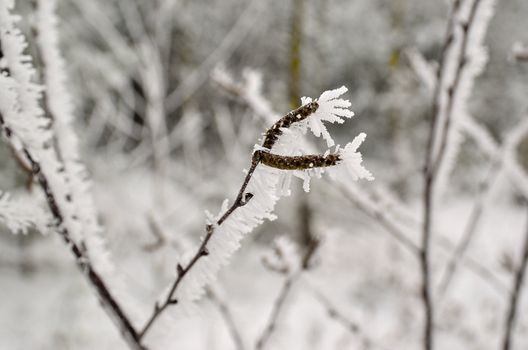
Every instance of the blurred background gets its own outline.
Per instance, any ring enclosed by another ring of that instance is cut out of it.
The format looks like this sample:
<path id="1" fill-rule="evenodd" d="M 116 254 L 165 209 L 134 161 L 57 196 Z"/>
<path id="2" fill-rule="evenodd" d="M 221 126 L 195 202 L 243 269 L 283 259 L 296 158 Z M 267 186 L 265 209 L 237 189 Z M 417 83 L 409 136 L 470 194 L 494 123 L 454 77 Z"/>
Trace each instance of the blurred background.
<path id="1" fill-rule="evenodd" d="M 109 251 L 138 310 L 150 310 L 152 303 L 173 277 L 177 261 L 202 235 L 206 209 L 216 213 L 225 197 L 233 201 L 250 161 L 254 144 L 274 119 L 299 105 L 301 96 L 318 97 L 323 91 L 345 85 L 356 117 L 330 130 L 342 145 L 363 130 L 369 136 L 361 149 L 366 167 L 377 177 L 375 182 L 361 182 L 347 192 L 324 179 L 312 181 L 310 194 L 302 192 L 302 181 L 295 182 L 291 196 L 282 199 L 275 211 L 279 219 L 260 226 L 245 239 L 228 267 L 222 270 L 213 292 L 199 302 L 197 311 L 163 326 L 164 341 L 156 345 L 161 349 L 240 349 L 224 312 L 226 306 L 244 347 L 250 350 L 263 330 L 286 277 L 266 267 L 261 260 L 278 236 L 287 236 L 304 252 L 314 236 L 322 240 L 316 266 L 292 289 L 269 346 L 278 349 L 420 349 L 422 321 L 419 260 L 393 235 L 396 230 L 418 244 L 420 231 L 422 180 L 432 98 L 413 62 L 419 52 L 428 61 L 438 60 L 446 29 L 448 5 L 445 1 L 395 0 L 298 0 L 276 1 L 240 0 L 204 1 L 174 0 L 59 0 L 61 46 L 68 65 L 69 87 L 74 96 L 82 154 L 93 180 L 93 190 Z M 503 333 L 507 304 L 526 229 L 526 205 L 506 174 L 497 175 L 482 201 L 482 182 L 486 180 L 492 162 L 476 143 L 462 137 L 460 151 L 438 206 L 433 247 L 433 281 L 438 283 L 454 250 L 464 233 L 477 204 L 484 202 L 475 234 L 450 285 L 437 305 L 437 349 L 497 349 Z M 125 349 L 122 341 L 56 235 L 31 232 L 14 236 L 4 227 L 0 239 L 0 349 Z M 489 63 L 477 80 L 469 104 L 470 112 L 498 144 L 528 115 L 528 62 L 516 56 L 518 43 L 528 43 L 528 1 L 512 0 L 498 2 L 485 42 L 489 49 Z M 22 197 L 32 190 L 28 173 L 17 164 L 4 142 L 0 144 L 0 188 Z M 17 8 L 33 54 L 32 28 L 34 21 L 32 2 L 18 1 Z M 528 347 L 528 318 L 520 311 L 515 336 L 516 349 Z M 525 172 L 528 166 L 528 137 L 523 137 L 513 151 L 514 158 Z M 528 309 L 525 292 L 519 310 Z"/>

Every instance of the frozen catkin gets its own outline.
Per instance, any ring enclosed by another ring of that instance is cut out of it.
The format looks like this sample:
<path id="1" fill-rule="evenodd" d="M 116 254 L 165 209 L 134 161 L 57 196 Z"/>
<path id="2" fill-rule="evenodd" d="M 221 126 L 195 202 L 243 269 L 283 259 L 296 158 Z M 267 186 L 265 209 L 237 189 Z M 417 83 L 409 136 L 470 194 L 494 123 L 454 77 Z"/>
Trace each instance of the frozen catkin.
<path id="1" fill-rule="evenodd" d="M 358 149 L 367 136 L 363 132 L 344 147 L 337 146 L 334 151 L 328 150 L 319 154 L 307 154 L 303 146 L 305 135 L 309 129 L 316 137 L 321 137 L 331 146 L 334 142 L 323 123 L 343 123 L 345 119 L 350 118 L 355 114 L 349 110 L 350 102 L 340 98 L 347 90 L 345 86 L 338 89 L 325 92 L 317 99 L 303 98 L 301 106 L 287 114 L 276 122 L 264 133 L 260 144 L 255 146 L 252 162 L 253 171 L 249 176 L 245 193 L 251 195 L 243 205 L 238 205 L 232 212 L 225 210 L 229 207 L 225 204 L 217 216 L 209 216 L 209 225 L 214 232 L 210 237 L 205 250 L 207 254 L 196 253 L 201 257 L 193 264 L 186 278 L 182 280 L 170 299 L 165 292 L 160 300 L 176 299 L 179 310 L 189 310 L 193 303 L 203 295 L 205 286 L 214 281 L 220 268 L 228 263 L 231 256 L 240 246 L 242 238 L 266 220 L 275 220 L 274 207 L 280 197 L 290 194 L 291 176 L 295 176 L 304 180 L 304 189 L 308 192 L 311 176 L 319 177 L 327 170 L 332 177 L 342 178 L 342 181 L 363 179 L 374 180 L 373 176 L 362 164 L 362 156 Z"/>

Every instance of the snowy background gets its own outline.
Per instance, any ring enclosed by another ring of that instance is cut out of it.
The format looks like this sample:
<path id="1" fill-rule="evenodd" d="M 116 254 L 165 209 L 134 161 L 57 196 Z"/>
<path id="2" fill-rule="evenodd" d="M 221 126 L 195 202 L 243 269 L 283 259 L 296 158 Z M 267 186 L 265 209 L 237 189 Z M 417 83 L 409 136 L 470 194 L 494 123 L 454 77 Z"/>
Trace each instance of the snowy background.
<path id="1" fill-rule="evenodd" d="M 18 0 L 9 13 L 22 16 L 16 24 L 23 32 L 35 70 L 33 81 L 46 87 L 46 93 L 60 101 L 48 109 L 72 115 L 71 126 L 78 136 L 79 154 L 68 153 L 70 143 L 55 146 L 86 165 L 101 241 L 95 241 L 94 265 L 104 270 L 109 259 L 115 270 L 103 275 L 139 330 L 175 278 L 177 265 L 189 261 L 200 243 L 209 214 L 217 215 L 226 197 L 233 204 L 260 137 L 278 119 L 301 104 L 301 96 L 319 97 L 322 92 L 344 86 L 355 117 L 340 124 L 326 124 L 336 143 L 344 145 L 363 131 L 368 135 L 360 149 L 365 167 L 375 176 L 374 182 L 343 175 L 314 177 L 306 194 L 301 178 L 276 188 L 283 195 L 273 211 L 276 220 L 265 220 L 242 239 L 241 246 L 211 278 L 189 274 L 189 278 L 211 283 L 202 294 L 178 296 L 190 300 L 170 307 L 143 339 L 148 349 L 404 349 L 425 349 L 422 260 L 424 205 L 424 172 L 434 100 L 440 95 L 440 117 L 451 116 L 444 158 L 437 174 L 428 255 L 435 349 L 508 349 L 504 343 L 510 337 L 510 349 L 528 349 L 528 291 L 521 282 L 528 255 L 528 4 L 525 0 L 462 0 L 455 16 L 453 50 L 446 53 L 440 94 L 434 91 L 450 17 L 451 1 L 385 0 L 194 1 L 182 0 L 57 0 L 57 19 L 43 1 Z M 128 349 L 118 329 L 104 311 L 90 285 L 52 224 L 41 188 L 4 131 L 0 159 L 0 350 L 53 349 Z M 9 0 L 0 0 L 0 71 L 7 79 L 12 72 L 6 48 Z M 310 133 L 283 136 L 298 141 L 296 152 L 323 154 L 330 144 Z M 54 72 L 45 52 L 56 43 L 64 60 Z M 469 19 L 472 7 L 477 9 L 465 44 L 459 24 Z M 460 67 L 462 72 L 449 113 L 449 90 Z M 306 270 L 299 265 L 315 240 L 319 242 Z M 64 89 L 53 90 L 55 74 L 64 75 Z M 59 43 L 43 35 L 52 31 L 57 24 Z M 457 47 L 466 45 L 466 62 L 456 55 Z M 511 335 L 506 335 L 512 306 L 515 311 Z M 272 333 L 261 348 L 258 342 L 272 325 Z M 21 217 L 24 233 L 12 222 Z M 72 193 L 85 194 L 71 181 Z M 8 84 L 0 80 L 0 96 Z M 435 134 L 441 138 L 443 121 Z"/>

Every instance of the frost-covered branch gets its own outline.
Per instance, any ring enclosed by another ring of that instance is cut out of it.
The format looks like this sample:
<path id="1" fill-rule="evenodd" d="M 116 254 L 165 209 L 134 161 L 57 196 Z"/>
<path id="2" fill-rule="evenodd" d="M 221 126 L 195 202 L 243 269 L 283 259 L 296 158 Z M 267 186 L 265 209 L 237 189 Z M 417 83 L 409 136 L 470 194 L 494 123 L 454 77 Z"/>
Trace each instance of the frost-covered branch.
<path id="1" fill-rule="evenodd" d="M 483 136 L 478 134 L 478 129 L 474 131 L 474 135 L 479 135 L 477 138 L 481 144 L 487 144 L 486 149 L 489 148 L 493 151 L 491 169 L 486 177 L 479 186 L 479 193 L 474 207 L 471 213 L 462 237 L 449 260 L 443 277 L 439 286 L 439 294 L 443 294 L 448 287 L 451 280 L 456 271 L 458 262 L 465 253 L 471 242 L 475 233 L 479 220 L 493 190 L 496 183 L 496 179 L 502 172 L 506 172 L 511 175 L 520 192 L 524 197 L 528 198 L 528 186 L 524 185 L 528 182 L 528 177 L 525 172 L 518 163 L 515 154 L 518 146 L 528 132 L 528 121 L 526 120 L 517 126 L 505 136 L 501 149 L 494 149 L 499 146 L 486 134 Z M 472 130 L 479 126 L 473 125 Z"/>
<path id="2" fill-rule="evenodd" d="M 513 183 L 516 188 L 523 196 L 528 197 L 528 177 L 518 161 L 508 149 L 512 149 L 512 147 L 506 147 L 506 144 L 510 144 L 514 139 L 514 135 L 526 132 L 528 125 L 526 118 L 517 126 L 503 138 L 502 144 L 497 141 L 490 133 L 485 126 L 475 120 L 476 119 L 467 112 L 463 112 L 456 120 L 456 127 L 460 129 L 460 132 L 473 141 L 482 153 L 494 162 L 500 162 L 503 170 Z M 427 64 L 422 56 L 417 52 L 411 51 L 410 57 L 415 55 L 409 60 L 420 61 L 421 67 L 414 70 L 422 69 L 427 72 L 415 72 L 427 87 L 434 71 L 434 69 L 431 64 Z M 520 141 L 519 137 L 515 136 L 518 142 Z M 412 65 L 418 65 L 415 61 Z M 436 85 L 436 77 L 434 81 Z"/>
<path id="3" fill-rule="evenodd" d="M 304 97 L 302 106 L 288 113 L 267 130 L 260 145 L 255 147 L 250 166 L 236 198 L 230 207 L 225 201 L 219 216 L 214 217 L 210 215 L 204 238 L 188 262 L 178 264 L 176 277 L 161 300 L 155 303 L 153 311 L 140 332 L 140 338 L 144 337 L 155 322 L 171 305 L 191 303 L 203 294 L 204 286 L 213 280 L 221 266 L 226 264 L 229 258 L 239 246 L 241 238 L 265 219 L 274 219 L 272 212 L 277 201 L 281 195 L 289 194 L 289 185 L 292 173 L 304 180 L 304 188 L 308 191 L 310 176 L 320 176 L 327 168 L 331 176 L 348 176 L 356 180 L 362 178 L 372 180 L 372 176 L 362 165 L 362 155 L 356 151 L 365 138 L 365 134 L 361 134 L 343 148 L 337 147 L 334 153 L 327 152 L 321 156 L 305 155 L 301 146 L 302 136 L 309 129 L 317 136 L 323 136 L 329 147 L 333 145 L 333 140 L 322 122 L 343 123 L 345 118 L 350 118 L 354 115 L 348 108 L 351 102 L 338 98 L 348 90 L 344 87 L 334 90 L 325 92 L 315 101 Z M 192 280 L 189 276 L 197 276 Z"/>
<path id="4" fill-rule="evenodd" d="M 329 181 L 329 185 L 335 189 L 361 211 L 371 218 L 399 243 L 404 246 L 407 250 L 418 257 L 421 249 L 412 238 L 415 231 L 422 225 L 419 221 L 415 220 L 411 209 L 404 203 L 390 199 L 386 190 L 377 190 L 384 195 L 373 195 L 375 188 L 361 188 L 353 182 L 347 181 L 341 181 L 339 177 L 336 181 Z M 262 78 L 259 73 L 251 70 L 244 70 L 242 82 L 234 80 L 225 70 L 217 69 L 213 75 L 213 79 L 220 88 L 244 104 L 258 116 L 262 121 L 269 121 L 270 116 L 277 116 L 270 104 L 262 94 Z M 470 272 L 480 278 L 502 296 L 506 288 L 492 271 L 478 261 L 469 257 L 461 259 L 462 265 Z M 433 69 L 418 52 L 412 51 L 408 53 L 413 56 L 413 60 L 418 60 L 419 69 L 424 70 L 421 75 L 430 81 L 425 84 L 434 87 L 436 80 Z M 455 245 L 446 239 L 440 240 L 440 238 L 434 241 L 436 247 L 450 253 Z"/>
<path id="5" fill-rule="evenodd" d="M 11 13 L 15 3 L 11 0 L 0 2 L 0 59 L 5 62 L 5 68 L 0 76 L 0 127 L 9 144 L 22 155 L 24 161 L 29 165 L 32 174 L 43 192 L 45 200 L 53 217 L 53 226 L 71 251 L 77 265 L 84 273 L 88 281 L 96 291 L 101 303 L 120 330 L 131 349 L 145 349 L 139 342 L 138 335 L 130 320 L 94 265 L 87 253 L 87 249 L 100 247 L 85 243 L 82 238 L 82 227 L 91 223 L 78 216 L 73 204 L 74 197 L 69 187 L 69 181 L 65 165 L 65 154 L 60 152 L 54 147 L 56 131 L 52 120 L 45 115 L 40 105 L 42 87 L 33 83 L 34 69 L 30 57 L 23 53 L 27 45 L 24 37 L 16 25 L 18 18 Z M 47 1 L 49 17 L 40 20 L 48 21 L 49 27 L 41 29 L 44 36 L 55 29 L 53 3 Z M 46 40 L 50 54 L 58 53 L 58 42 L 52 38 Z M 82 198 L 75 198 L 80 207 L 89 209 Z M 45 84 L 51 90 L 60 85 L 60 77 L 57 77 L 58 85 Z M 66 105 L 63 100 L 57 107 L 61 108 Z M 53 110 L 59 115 L 59 110 Z M 81 182 L 77 185 L 85 185 Z M 54 92 L 59 93 L 64 90 Z"/>
<path id="6" fill-rule="evenodd" d="M 425 314 L 424 349 L 428 350 L 433 349 L 434 315 L 431 285 L 432 278 L 430 268 L 430 244 L 433 218 L 435 193 L 442 184 L 450 170 L 460 142 L 456 138 L 459 132 L 452 127 L 454 119 L 465 114 L 467 101 L 473 85 L 475 77 L 481 72 L 484 65 L 487 60 L 487 56 L 482 46 L 482 42 L 493 11 L 494 0 L 478 0 L 462 2 L 455 0 L 447 28 L 447 37 L 442 50 L 434 94 L 428 145 L 427 146 L 424 179 L 424 212 L 421 261 L 422 275 L 422 295 Z"/>
<path id="7" fill-rule="evenodd" d="M 27 149 L 23 148 L 22 149 L 27 161 L 31 164 L 33 177 L 34 176 L 45 195 L 46 201 L 54 219 L 54 226 L 57 231 L 74 256 L 77 266 L 83 271 L 90 283 L 96 291 L 104 308 L 116 323 L 131 349 L 146 349 L 140 344 L 137 332 L 118 302 L 113 296 L 108 288 L 99 274 L 93 267 L 88 258 L 84 253 L 84 248 L 78 245 L 71 237 L 70 232 L 66 226 L 64 220 L 64 216 L 58 204 L 47 177 L 43 172 L 42 167 L 33 157 Z M 11 129 L 6 125 L 2 114 L 0 112 L 0 127 L 4 135 L 11 143 Z"/>

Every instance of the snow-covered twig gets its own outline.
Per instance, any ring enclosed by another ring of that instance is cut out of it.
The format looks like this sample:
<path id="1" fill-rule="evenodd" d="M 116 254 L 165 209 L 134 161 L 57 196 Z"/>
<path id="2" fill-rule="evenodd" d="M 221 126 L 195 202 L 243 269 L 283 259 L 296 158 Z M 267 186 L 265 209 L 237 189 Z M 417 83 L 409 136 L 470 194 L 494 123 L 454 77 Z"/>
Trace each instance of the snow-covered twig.
<path id="1" fill-rule="evenodd" d="M 295 175 L 302 177 L 305 181 L 305 189 L 310 176 L 319 175 L 325 170 L 321 167 L 330 167 L 329 171 L 332 176 L 340 176 L 345 172 L 355 180 L 362 178 L 373 180 L 372 176 L 361 164 L 363 159 L 357 149 L 366 136 L 362 133 L 342 149 L 338 147 L 334 153 L 327 152 L 321 156 L 304 155 L 296 156 L 301 150 L 299 146 L 300 138 L 309 128 L 317 136 L 323 136 L 329 145 L 333 142 L 322 121 L 342 123 L 344 119 L 352 117 L 353 113 L 348 110 L 349 102 L 338 97 L 348 90 L 344 87 L 338 89 L 324 92 L 315 102 L 307 98 L 303 99 L 303 105 L 287 114 L 266 131 L 261 145 L 255 147 L 250 167 L 234 202 L 230 207 L 225 203 L 220 214 L 216 218 L 210 217 L 209 222 L 206 226 L 206 234 L 198 248 L 186 264 L 177 264 L 177 276 L 160 302 L 156 302 L 153 311 L 140 332 L 140 338 L 144 337 L 155 322 L 171 305 L 180 304 L 194 300 L 202 294 L 204 286 L 213 280 L 216 273 L 238 247 L 242 237 L 266 218 L 273 218 L 272 211 L 276 202 L 281 194 L 287 193 L 289 189 L 279 186 L 282 177 L 290 174 L 279 171 L 282 169 L 294 170 Z M 200 278 L 187 279 L 191 271 Z M 316 163 L 313 157 L 321 157 L 322 162 Z M 257 168 L 261 164 L 266 166 Z"/>
<path id="2" fill-rule="evenodd" d="M 25 38 L 15 24 L 18 18 L 11 13 L 14 7 L 14 2 L 9 0 L 0 2 L 0 50 L 7 67 L 0 76 L 1 97 L 0 102 L 0 127 L 9 144 L 20 153 L 31 169 L 31 173 L 43 192 L 46 202 L 53 217 L 53 226 L 70 249 L 77 265 L 84 273 L 90 284 L 94 287 L 103 306 L 120 330 L 131 349 L 144 349 L 139 341 L 137 332 L 130 320 L 87 255 L 87 246 L 82 242 L 79 221 L 83 219 L 75 216 L 75 212 L 69 202 L 73 201 L 63 178 L 64 166 L 53 147 L 53 134 L 50 128 L 50 121 L 45 117 L 39 104 L 41 96 L 41 87 L 31 82 L 35 71 L 30 58 L 23 53 L 26 46 Z M 58 44 L 52 40 L 46 44 L 55 45 Z"/>
<path id="3" fill-rule="evenodd" d="M 441 55 L 434 95 L 428 145 L 427 146 L 424 179 L 424 212 L 421 261 L 422 275 L 422 295 L 425 315 L 424 346 L 425 350 L 433 349 L 434 315 L 431 282 L 432 278 L 430 268 L 430 246 L 433 216 L 433 209 L 436 187 L 445 179 L 458 148 L 459 141 L 452 139 L 457 135 L 458 131 L 452 128 L 454 118 L 465 113 L 466 101 L 471 91 L 475 77 L 480 73 L 487 59 L 487 55 L 482 47 L 483 38 L 493 11 L 494 0 L 477 0 L 462 3 L 456 0 L 449 21 L 447 29 L 448 34 Z M 458 18 L 464 15 L 464 4 L 469 6 L 467 18 Z"/>
<path id="4" fill-rule="evenodd" d="M 474 142 L 482 153 L 493 160 L 499 160 L 502 164 L 502 169 L 511 180 L 517 189 L 523 196 L 528 197 L 528 177 L 516 158 L 512 156 L 513 153 L 506 151 L 505 145 L 512 142 L 514 133 L 523 133 L 528 127 L 528 123 L 526 118 L 510 132 L 504 139 L 502 146 L 490 133 L 485 126 L 478 122 L 469 113 L 465 112 L 458 115 L 456 122 L 456 126 L 463 134 Z M 411 59 L 418 60 L 424 64 L 420 69 L 428 71 L 426 72 L 416 72 L 426 86 L 428 86 L 431 75 L 434 69 L 430 63 L 426 68 L 424 58 L 420 56 L 418 52 L 412 52 L 412 55 L 419 56 Z M 501 159 L 505 153 L 505 159 Z"/>
<path id="5" fill-rule="evenodd" d="M 448 21 L 446 38 L 444 42 L 440 56 L 440 60 L 435 89 L 433 96 L 433 104 L 427 148 L 426 153 L 424 181 L 424 215 L 423 222 L 422 243 L 420 255 L 420 263 L 422 274 L 422 283 L 421 294 L 423 301 L 425 326 L 424 324 L 424 350 L 429 350 L 433 349 L 433 326 L 434 319 L 432 298 L 430 289 L 431 277 L 429 262 L 429 253 L 431 237 L 431 230 L 433 197 L 434 165 L 436 161 L 435 152 L 435 137 L 439 131 L 437 129 L 440 122 L 438 114 L 441 108 L 441 99 L 444 76 L 444 71 L 447 59 L 446 58 L 454 40 L 454 32 L 456 16 L 460 7 L 461 1 L 455 0 Z"/>
<path id="6" fill-rule="evenodd" d="M 480 186 L 476 202 L 461 240 L 454 251 L 452 256 L 449 261 L 445 272 L 439 286 L 439 294 L 442 295 L 447 288 L 453 276 L 456 271 L 457 263 L 467 250 L 475 232 L 478 222 L 488 198 L 493 189 L 493 184 L 496 184 L 495 180 L 501 172 L 509 170 L 508 173 L 512 176 L 521 194 L 528 198 L 527 187 L 525 184 L 528 180 L 525 172 L 521 168 L 516 159 L 515 155 L 517 147 L 528 131 L 528 121 L 524 121 L 517 126 L 505 136 L 502 148 L 496 150 L 494 144 L 494 140 L 486 141 L 487 137 L 479 142 L 484 143 L 490 143 L 494 154 L 492 160 L 492 165 L 488 175 L 483 181 Z M 483 137 L 478 138 L 483 139 Z"/>
<path id="7" fill-rule="evenodd" d="M 27 161 L 31 164 L 33 176 L 36 178 L 42 190 L 45 194 L 46 201 L 54 218 L 54 224 L 55 228 L 71 251 L 75 259 L 77 265 L 85 274 L 97 293 L 105 310 L 109 313 L 120 329 L 124 337 L 131 349 L 141 350 L 145 349 L 141 344 L 136 330 L 122 308 L 112 294 L 99 274 L 93 267 L 83 250 L 71 237 L 70 232 L 64 224 L 64 216 L 58 204 L 47 177 L 42 171 L 42 167 L 33 157 L 27 149 L 23 148 L 22 149 Z M 6 125 L 2 114 L 0 114 L 0 127 L 4 135 L 9 139 L 11 131 Z"/>
<path id="8" fill-rule="evenodd" d="M 370 217 L 399 243 L 419 258 L 420 248 L 412 239 L 414 227 L 409 231 L 408 224 L 423 225 L 414 219 L 410 209 L 405 204 L 400 202 L 391 204 L 389 208 L 378 196 L 372 197 L 365 188 L 360 188 L 352 182 L 346 181 L 330 181 L 329 186 L 339 189 L 339 193 L 344 196 L 361 211 Z M 263 121 L 270 122 L 270 116 L 277 116 L 270 104 L 262 94 L 262 81 L 259 73 L 249 70 L 244 71 L 242 83 L 235 81 L 225 70 L 217 69 L 213 75 L 213 81 L 217 83 L 219 87 L 243 103 Z M 462 265 L 481 279 L 502 296 L 505 288 L 495 274 L 477 260 L 467 257 L 461 260 Z M 453 243 L 445 239 L 441 242 L 435 241 L 436 245 L 442 250 L 451 252 L 454 247 Z M 436 80 L 432 69 L 423 62 L 424 75 L 433 80 L 429 83 L 434 85 Z M 424 61 L 423 57 L 419 56 L 417 60 Z M 413 55 L 420 55 L 417 51 Z"/>

